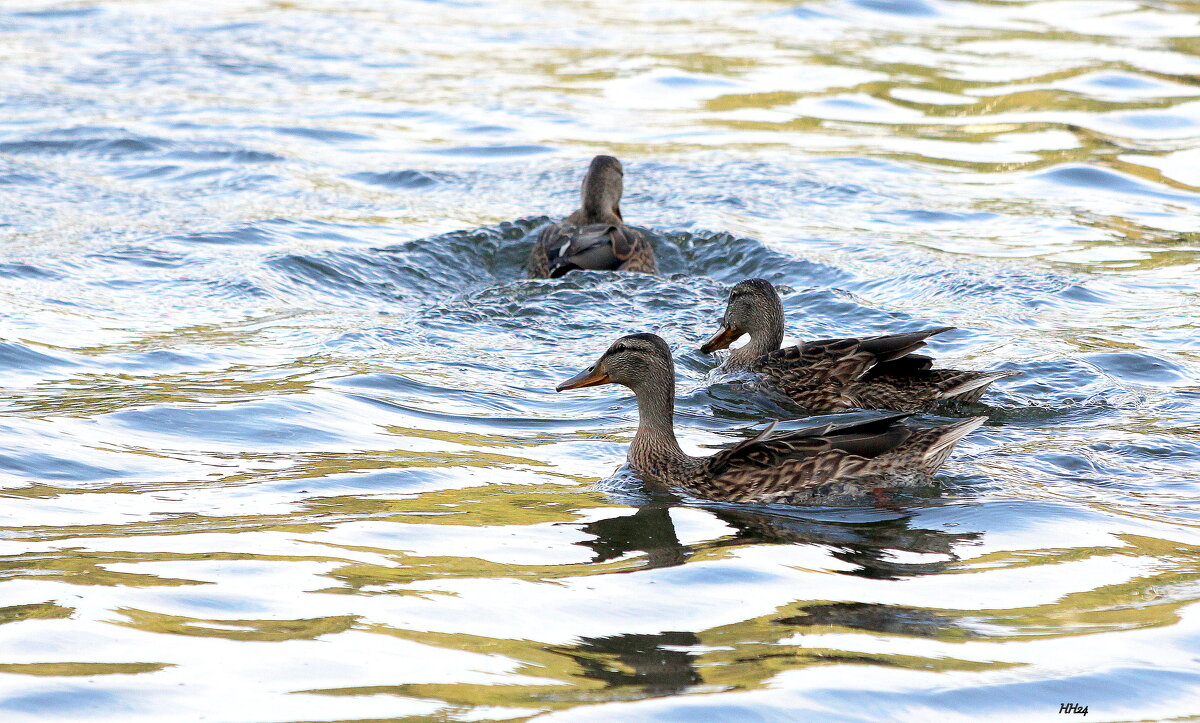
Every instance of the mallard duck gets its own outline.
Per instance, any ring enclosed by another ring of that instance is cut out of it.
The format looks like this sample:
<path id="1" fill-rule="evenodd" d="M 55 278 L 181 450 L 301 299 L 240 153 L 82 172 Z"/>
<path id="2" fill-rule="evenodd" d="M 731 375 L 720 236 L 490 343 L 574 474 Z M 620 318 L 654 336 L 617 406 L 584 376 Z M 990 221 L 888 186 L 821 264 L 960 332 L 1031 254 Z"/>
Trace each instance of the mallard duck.
<path id="1" fill-rule="evenodd" d="M 560 223 L 551 224 L 542 231 L 533 247 L 528 264 L 529 278 L 558 278 L 575 269 L 628 271 L 657 274 L 656 256 L 649 242 L 642 233 L 624 224 L 619 205 L 623 188 L 623 166 L 617 158 L 600 154 L 594 158 L 583 181 L 581 207 Z"/>
<path id="2" fill-rule="evenodd" d="M 594 365 L 556 387 L 558 391 L 614 383 L 629 387 L 636 395 L 640 424 L 628 451 L 628 464 L 649 482 L 678 487 L 696 496 L 719 501 L 771 503 L 809 502 L 847 495 L 854 497 L 885 487 L 900 487 L 923 483 L 944 463 L 955 443 L 984 422 L 986 417 L 975 417 L 934 428 L 915 428 L 901 422 L 911 414 L 892 414 L 863 421 L 827 424 L 772 435 L 773 424 L 752 440 L 744 441 L 708 457 L 691 457 L 681 450 L 673 430 L 674 368 L 669 347 L 660 337 L 652 334 L 633 334 L 615 341 Z"/>
<path id="3" fill-rule="evenodd" d="M 750 279 L 737 283 L 731 291 L 720 331 L 700 347 L 705 354 L 726 348 L 743 334 L 751 336 L 748 343 L 732 351 L 721 369 L 726 372 L 747 371 L 755 375 L 760 386 L 783 394 L 810 411 L 839 411 L 852 408 L 879 409 L 912 412 L 928 409 L 943 401 L 976 402 L 993 381 L 1020 373 L 1015 371 L 984 372 L 934 368 L 931 357 L 914 354 L 929 337 L 955 329 L 949 326 L 884 336 L 819 340 L 780 349 L 785 329 L 781 299 L 771 283 L 762 279 Z"/>

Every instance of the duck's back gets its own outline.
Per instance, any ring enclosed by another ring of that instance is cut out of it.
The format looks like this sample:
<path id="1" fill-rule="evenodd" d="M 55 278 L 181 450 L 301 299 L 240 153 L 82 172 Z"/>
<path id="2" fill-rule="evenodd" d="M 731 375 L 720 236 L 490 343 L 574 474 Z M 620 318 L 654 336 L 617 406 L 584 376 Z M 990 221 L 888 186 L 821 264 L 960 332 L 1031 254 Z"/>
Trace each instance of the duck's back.
<path id="1" fill-rule="evenodd" d="M 818 340 L 769 353 L 751 363 L 750 370 L 762 377 L 765 385 L 784 393 L 796 403 L 810 410 L 837 411 L 852 408 L 871 408 L 907 412 L 925 409 L 944 399 L 978 397 L 985 386 L 999 376 L 994 373 L 968 372 L 932 369 L 933 359 L 913 353 L 923 347 L 928 337 L 951 330 L 951 326 L 875 337 Z"/>
<path id="2" fill-rule="evenodd" d="M 910 414 L 894 414 L 872 419 L 790 431 L 771 437 L 765 434 L 698 461 L 686 485 L 693 491 L 711 499 L 741 502 L 793 503 L 818 501 L 832 496 L 860 496 L 877 487 L 892 488 L 924 483 L 944 462 L 957 442 L 985 421 L 985 417 L 976 417 L 937 427 L 915 428 L 902 423 Z"/>
<path id="3" fill-rule="evenodd" d="M 814 496 L 834 481 L 870 475 L 877 459 L 904 448 L 914 430 L 901 423 L 909 414 L 894 414 L 873 419 L 823 425 L 785 432 L 772 436 L 769 429 L 758 436 L 700 460 L 692 473 L 690 482 L 697 492 L 709 498 L 740 502 L 786 502 Z"/>
<path id="4" fill-rule="evenodd" d="M 534 245 L 529 262 L 529 278 L 558 278 L 573 270 L 615 270 L 657 274 L 657 265 L 653 250 L 644 235 L 620 222 L 580 224 L 568 221 L 552 224 L 543 230 Z"/>
<path id="5" fill-rule="evenodd" d="M 856 407 L 893 409 L 897 411 L 922 411 L 942 401 L 977 403 L 992 381 L 1017 374 L 1013 371 L 1001 371 L 987 372 L 932 368 L 933 359 L 915 354 L 895 362 L 881 365 L 873 369 L 861 380 L 850 385 L 846 391 L 846 396 L 851 399 Z"/>

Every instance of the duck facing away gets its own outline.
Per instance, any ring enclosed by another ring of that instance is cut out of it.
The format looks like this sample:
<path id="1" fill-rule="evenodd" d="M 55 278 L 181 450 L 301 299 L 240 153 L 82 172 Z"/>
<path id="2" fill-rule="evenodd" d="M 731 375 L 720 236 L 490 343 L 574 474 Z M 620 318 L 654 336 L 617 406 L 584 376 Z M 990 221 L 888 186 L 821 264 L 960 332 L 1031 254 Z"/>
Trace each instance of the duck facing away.
<path id="1" fill-rule="evenodd" d="M 700 348 L 705 354 L 726 348 L 744 333 L 750 336 L 749 342 L 730 353 L 722 371 L 748 371 L 757 376 L 759 385 L 783 394 L 802 407 L 814 411 L 839 411 L 852 408 L 883 409 L 906 412 L 925 410 L 942 401 L 977 402 L 989 384 L 999 379 L 1020 373 L 1013 371 L 983 372 L 933 368 L 932 358 L 912 353 L 925 346 L 926 338 L 955 329 L 943 327 L 892 335 L 812 341 L 780 349 L 784 333 L 784 319 L 781 299 L 771 283 L 762 279 L 749 279 L 736 284 L 731 291 L 720 331 Z"/>
<path id="2" fill-rule="evenodd" d="M 558 278 L 575 269 L 628 271 L 657 274 L 656 257 L 650 244 L 643 234 L 625 225 L 619 207 L 623 189 L 623 167 L 619 160 L 612 156 L 600 155 L 594 158 L 583 181 L 581 207 L 560 223 L 553 223 L 542 231 L 533 247 L 528 264 L 529 278 Z"/>
<path id="3" fill-rule="evenodd" d="M 771 435 L 774 424 L 756 437 L 706 457 L 691 457 L 681 450 L 673 430 L 674 369 L 669 346 L 654 334 L 634 334 L 615 341 L 594 365 L 556 387 L 558 391 L 612 383 L 624 385 L 636 394 L 640 423 L 628 451 L 628 464 L 648 481 L 680 488 L 697 496 L 718 501 L 772 503 L 800 503 L 845 496 L 858 497 L 884 487 L 893 488 L 923 484 L 945 462 L 956 442 L 987 420 L 978 416 L 935 428 L 915 428 L 902 423 L 910 414 L 893 414 L 865 421 L 828 424 Z"/>

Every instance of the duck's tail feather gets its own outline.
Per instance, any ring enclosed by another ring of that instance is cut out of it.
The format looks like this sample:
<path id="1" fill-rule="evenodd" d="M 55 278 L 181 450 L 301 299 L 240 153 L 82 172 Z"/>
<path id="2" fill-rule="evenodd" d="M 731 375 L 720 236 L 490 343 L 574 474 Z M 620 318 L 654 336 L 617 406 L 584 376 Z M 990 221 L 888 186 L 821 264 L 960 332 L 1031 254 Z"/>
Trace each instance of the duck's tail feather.
<path id="1" fill-rule="evenodd" d="M 968 418 L 931 430 L 936 436 L 925 451 L 923 456 L 926 469 L 931 474 L 941 467 L 949 456 L 956 443 L 987 421 L 988 417 L 982 416 Z"/>
<path id="2" fill-rule="evenodd" d="M 1022 372 L 1011 370 L 1003 370 L 994 372 L 976 372 L 964 373 L 958 378 L 954 379 L 954 384 L 943 390 L 939 396 L 940 399 L 967 402 L 974 402 L 978 401 L 988 386 L 996 380 L 1020 374 Z"/>

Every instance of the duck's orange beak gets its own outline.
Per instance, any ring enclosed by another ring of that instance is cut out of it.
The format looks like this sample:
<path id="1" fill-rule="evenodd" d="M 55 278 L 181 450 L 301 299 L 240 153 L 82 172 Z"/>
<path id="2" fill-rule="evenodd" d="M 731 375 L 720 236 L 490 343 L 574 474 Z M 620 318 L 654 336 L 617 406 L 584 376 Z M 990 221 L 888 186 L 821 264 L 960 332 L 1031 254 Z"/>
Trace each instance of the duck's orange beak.
<path id="1" fill-rule="evenodd" d="M 561 391 L 611 383 L 611 380 L 607 374 L 601 373 L 596 370 L 595 366 L 592 366 L 569 379 L 561 383 L 556 387 L 556 391 Z"/>
<path id="2" fill-rule="evenodd" d="M 723 326 L 718 332 L 700 347 L 700 351 L 705 354 L 729 347 L 732 342 L 739 338 L 742 334 L 727 327 Z"/>

